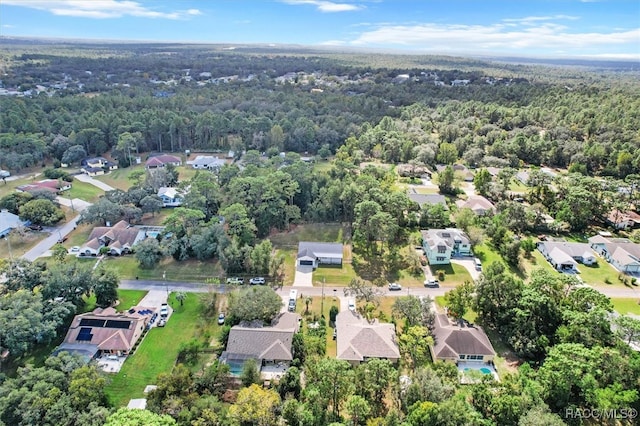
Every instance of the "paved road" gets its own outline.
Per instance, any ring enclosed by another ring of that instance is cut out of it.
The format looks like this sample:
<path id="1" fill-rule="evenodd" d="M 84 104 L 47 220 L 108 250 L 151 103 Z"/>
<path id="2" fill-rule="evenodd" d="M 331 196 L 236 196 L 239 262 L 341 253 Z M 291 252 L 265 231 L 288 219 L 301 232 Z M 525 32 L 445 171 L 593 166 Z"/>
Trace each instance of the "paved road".
<path id="1" fill-rule="evenodd" d="M 33 261 L 37 258 L 45 254 L 62 237 L 64 237 L 70 233 L 77 226 L 77 222 L 81 216 L 78 215 L 69 222 L 63 225 L 50 229 L 51 234 L 22 256 L 25 260 Z"/>
<path id="2" fill-rule="evenodd" d="M 111 191 L 116 189 L 105 183 L 95 179 L 92 177 L 85 174 L 79 174 L 74 176 L 74 178 L 82 182 L 88 183 L 97 187 L 105 191 Z"/>
<path id="3" fill-rule="evenodd" d="M 202 283 L 196 283 L 144 280 L 122 280 L 120 286 L 121 289 L 154 290 L 164 290 L 170 292 L 177 291 L 205 293 L 209 291 L 224 293 L 235 288 L 223 285 L 214 285 Z M 432 297 L 444 295 L 451 287 L 430 288 L 418 287 L 405 287 L 400 291 L 389 291 L 385 288 L 380 289 L 384 296 L 404 296 L 408 295 L 424 296 L 428 295 Z M 593 287 L 609 297 L 622 298 L 640 298 L 640 289 L 631 289 L 600 287 Z M 323 291 L 322 287 L 309 287 L 303 288 L 297 287 L 298 292 L 298 296 L 302 295 L 321 296 Z M 325 296 L 331 297 L 335 296 L 340 298 L 344 296 L 344 287 L 337 287 L 325 286 L 324 291 Z M 276 291 L 282 296 L 287 296 L 293 287 L 282 287 Z"/>

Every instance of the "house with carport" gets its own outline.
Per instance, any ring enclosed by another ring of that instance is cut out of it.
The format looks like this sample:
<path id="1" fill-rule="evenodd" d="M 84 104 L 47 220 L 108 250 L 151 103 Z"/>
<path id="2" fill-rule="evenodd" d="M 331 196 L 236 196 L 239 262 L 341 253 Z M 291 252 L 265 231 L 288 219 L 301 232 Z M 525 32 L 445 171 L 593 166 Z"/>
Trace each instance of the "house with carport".
<path id="1" fill-rule="evenodd" d="M 589 243 L 595 252 L 597 253 L 618 270 L 624 273 L 640 273 L 640 244 L 634 243 L 628 239 L 624 238 L 607 237 L 602 235 L 597 235 L 588 239 Z"/>
<path id="2" fill-rule="evenodd" d="M 537 243 L 537 248 L 540 252 L 555 269 L 562 272 L 575 272 L 577 269 L 577 264 L 580 263 L 587 265 L 592 265 L 597 262 L 596 256 L 590 245 L 586 243 L 567 242 L 542 241 Z"/>
<path id="3" fill-rule="evenodd" d="M 310 266 L 315 269 L 320 265 L 342 265 L 343 257 L 343 244 L 339 243 L 315 242 L 299 242 L 297 257 L 296 266 Z"/>

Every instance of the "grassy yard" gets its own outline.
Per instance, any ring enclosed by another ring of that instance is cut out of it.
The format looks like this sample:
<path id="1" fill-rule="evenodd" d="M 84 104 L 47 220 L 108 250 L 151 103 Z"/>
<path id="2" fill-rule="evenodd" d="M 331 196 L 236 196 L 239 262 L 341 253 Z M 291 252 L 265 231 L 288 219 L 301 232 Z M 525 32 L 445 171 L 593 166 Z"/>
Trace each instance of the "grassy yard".
<path id="1" fill-rule="evenodd" d="M 45 232 L 27 231 L 23 237 L 13 232 L 6 237 L 0 239 L 0 253 L 4 253 L 0 257 L 8 258 L 12 257 L 17 258 L 21 256 L 28 251 L 45 238 L 49 236 L 49 234 Z"/>
<path id="2" fill-rule="evenodd" d="M 593 286 L 607 286 L 611 285 L 620 286 L 620 287 L 625 285 L 617 278 L 621 273 L 603 259 L 596 256 L 597 263 L 591 266 L 579 264 L 577 269 L 581 272 L 579 275 L 583 282 Z"/>
<path id="3" fill-rule="evenodd" d="M 352 279 L 357 277 L 352 265 L 345 262 L 341 267 L 333 266 L 321 266 L 314 271 L 313 276 L 313 286 L 321 286 L 324 280 L 326 286 L 346 286 L 350 283 Z"/>
<path id="4" fill-rule="evenodd" d="M 131 255 L 117 257 L 106 257 L 103 263 L 107 266 L 116 269 L 122 279 L 133 279 L 137 277 L 140 279 L 159 280 L 163 280 L 163 274 L 167 273 L 165 277 L 167 281 L 182 281 L 203 282 L 209 278 L 224 275 L 218 261 L 208 261 L 188 260 L 179 262 L 170 257 L 163 259 L 157 266 L 152 269 L 143 269 L 139 267 L 135 257 Z"/>
<path id="5" fill-rule="evenodd" d="M 164 328 L 153 327 L 145 337 L 135 353 L 126 360 L 121 371 L 114 376 L 106 388 L 106 392 L 111 403 L 116 407 L 125 406 L 131 398 L 143 398 L 145 385 L 156 383 L 157 376 L 161 373 L 169 373 L 173 368 L 176 360 L 180 345 L 194 338 L 203 338 L 209 330 L 215 327 L 208 321 L 204 321 L 199 313 L 199 295 L 188 293 L 182 308 L 171 294 L 171 304 L 175 309 Z"/>
<path id="6" fill-rule="evenodd" d="M 525 278 L 533 267 L 537 266 L 539 261 L 536 259 L 525 259 L 524 265 L 525 271 L 521 271 L 520 269 L 508 264 L 503 258 L 501 254 L 492 246 L 487 242 L 478 245 L 473 248 L 474 255 L 482 262 L 483 268 L 494 262 L 501 262 L 505 264 L 512 273 L 523 279 Z M 526 261 L 527 261 L 535 262 L 529 267 Z M 547 263 L 543 257 L 542 260 Z M 535 254 L 538 251 L 534 251 Z"/>
<path id="7" fill-rule="evenodd" d="M 628 298 L 610 298 L 614 306 L 615 311 L 623 315 L 631 314 L 640 315 L 640 300 L 636 299 Z"/>
<path id="8" fill-rule="evenodd" d="M 538 250 L 534 250 L 528 258 L 524 257 L 521 258 L 521 264 L 527 277 L 530 277 L 533 270 L 538 268 L 542 268 L 552 272 L 557 272 Z"/>
<path id="9" fill-rule="evenodd" d="M 5 182 L 0 181 L 0 198 L 15 192 L 17 187 L 23 185 L 30 184 L 42 180 L 47 179 L 42 175 L 35 177 L 36 173 L 35 172 L 30 174 L 26 177 L 18 179 Z M 26 173 L 19 173 L 24 175 Z"/>
<path id="10" fill-rule="evenodd" d="M 99 180 L 114 188 L 120 189 L 126 191 L 132 185 L 132 181 L 128 179 L 132 172 L 140 170 L 144 170 L 144 164 L 140 164 L 131 167 L 115 170 L 103 175 L 95 177 L 96 180 Z"/>
<path id="11" fill-rule="evenodd" d="M 297 249 L 297 245 L 301 241 L 330 242 L 343 242 L 344 238 L 344 230 L 341 224 L 333 223 L 329 224 L 309 224 L 293 226 L 290 231 L 274 234 L 269 237 L 275 248 L 293 248 Z"/>
<path id="12" fill-rule="evenodd" d="M 75 180 L 72 184 L 72 188 L 66 191 L 62 195 L 63 197 L 72 199 L 77 198 L 81 199 L 88 202 L 94 202 L 102 195 L 104 195 L 104 191 L 91 184 Z"/>
<path id="13" fill-rule="evenodd" d="M 148 292 L 144 290 L 131 290 L 119 289 L 118 292 L 119 303 L 116 307 L 117 310 L 121 312 L 129 310 L 132 307 L 138 305 L 141 300 L 145 297 Z"/>
<path id="14" fill-rule="evenodd" d="M 440 281 L 442 287 L 455 287 L 467 281 L 473 282 L 473 281 L 469 273 L 464 266 L 452 263 L 448 265 L 428 265 L 432 273 L 437 278 L 437 271 L 441 270 L 445 270 L 445 279 L 442 281 Z"/>

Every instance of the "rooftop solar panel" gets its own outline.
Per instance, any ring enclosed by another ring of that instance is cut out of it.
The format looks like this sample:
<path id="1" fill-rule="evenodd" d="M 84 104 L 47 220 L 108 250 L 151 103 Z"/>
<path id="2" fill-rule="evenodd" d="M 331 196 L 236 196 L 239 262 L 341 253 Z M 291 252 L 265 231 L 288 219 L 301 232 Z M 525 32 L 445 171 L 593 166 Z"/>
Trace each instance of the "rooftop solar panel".
<path id="1" fill-rule="evenodd" d="M 100 319 L 89 319 L 85 318 L 80 320 L 80 326 L 97 327 L 104 327 L 105 321 L 106 320 Z"/>
<path id="2" fill-rule="evenodd" d="M 92 329 L 88 327 L 82 327 L 76 339 L 78 341 L 91 341 L 93 336 L 91 333 Z"/>
<path id="3" fill-rule="evenodd" d="M 107 328 L 126 329 L 130 329 L 131 321 L 108 320 L 107 320 L 105 326 L 103 326 Z"/>

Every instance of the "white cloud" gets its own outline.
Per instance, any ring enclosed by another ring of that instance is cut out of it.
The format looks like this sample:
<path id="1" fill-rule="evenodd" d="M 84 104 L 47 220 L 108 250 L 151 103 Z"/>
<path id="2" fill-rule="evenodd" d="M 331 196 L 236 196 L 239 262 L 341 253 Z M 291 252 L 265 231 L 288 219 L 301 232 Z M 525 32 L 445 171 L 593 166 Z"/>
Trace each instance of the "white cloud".
<path id="1" fill-rule="evenodd" d="M 344 3 L 338 3 L 329 1 L 321 0 L 281 0 L 282 2 L 293 5 L 311 5 L 316 6 L 319 11 L 324 12 L 337 12 L 354 11 L 359 10 L 364 7 L 356 4 Z"/>
<path id="2" fill-rule="evenodd" d="M 580 18 L 576 16 L 566 15 L 552 15 L 548 16 L 530 16 L 522 18 L 513 18 L 503 19 L 502 22 L 517 23 L 526 25 L 527 24 L 531 24 L 543 21 L 562 20 L 577 20 Z"/>
<path id="3" fill-rule="evenodd" d="M 615 54 L 619 52 L 637 52 L 637 42 L 640 37 L 640 28 L 606 32 L 584 32 L 570 31 L 568 27 L 548 21 L 545 17 L 530 17 L 526 23 L 519 23 L 515 20 L 488 25 L 457 25 L 430 23 L 404 25 L 392 24 L 380 25 L 361 33 L 348 43 L 355 46 L 372 47 L 389 47 L 400 46 L 416 50 L 437 52 L 470 53 L 546 54 L 552 55 L 560 48 L 573 53 L 573 55 L 608 52 Z"/>
<path id="4" fill-rule="evenodd" d="M 122 0 L 2 0 L 4 5 L 18 6 L 47 11 L 55 15 L 77 17 L 100 19 L 111 18 L 118 18 L 124 16 L 129 16 L 149 18 L 174 19 L 182 19 L 187 17 L 203 14 L 199 9 L 178 10 L 167 12 L 158 11 L 147 7 L 136 1 Z"/>

